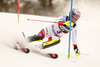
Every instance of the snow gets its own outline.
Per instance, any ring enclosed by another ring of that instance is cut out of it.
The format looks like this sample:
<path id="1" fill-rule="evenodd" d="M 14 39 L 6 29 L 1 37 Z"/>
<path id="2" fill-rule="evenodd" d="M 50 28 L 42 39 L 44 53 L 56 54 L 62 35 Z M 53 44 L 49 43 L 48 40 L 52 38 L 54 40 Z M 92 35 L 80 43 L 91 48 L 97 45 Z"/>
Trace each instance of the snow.
<path id="1" fill-rule="evenodd" d="M 29 15 L 20 14 L 20 21 L 18 24 L 17 15 L 18 14 L 6 13 L 1 12 L 0 15 L 0 67 L 33 67 L 66 67 L 100 67 L 100 62 L 99 64 L 100 58 L 100 47 L 100 43 L 99 39 L 100 37 L 99 33 L 100 34 L 99 30 L 100 28 L 99 24 L 100 24 L 97 20 L 96 22 L 91 21 L 87 21 L 79 20 L 78 27 L 78 45 L 80 50 L 82 54 L 78 57 L 75 56 L 72 44 L 71 42 L 71 55 L 70 59 L 67 58 L 68 52 L 68 36 L 69 34 L 64 35 L 61 39 L 61 43 L 57 45 L 44 50 L 44 51 L 57 53 L 59 55 L 58 59 L 53 59 L 42 56 L 37 54 L 33 52 L 31 52 L 28 54 L 24 53 L 20 51 L 15 50 L 13 44 L 11 44 L 17 40 L 18 39 L 19 41 L 22 37 L 22 30 L 26 35 L 26 37 L 32 35 L 36 34 L 37 33 L 44 27 L 53 23 L 40 22 L 36 21 L 29 21 L 26 19 L 36 19 L 48 21 L 53 21 L 57 18 L 53 17 L 47 17 L 43 16 Z M 89 53 L 89 55 L 83 55 L 86 54 Z"/>

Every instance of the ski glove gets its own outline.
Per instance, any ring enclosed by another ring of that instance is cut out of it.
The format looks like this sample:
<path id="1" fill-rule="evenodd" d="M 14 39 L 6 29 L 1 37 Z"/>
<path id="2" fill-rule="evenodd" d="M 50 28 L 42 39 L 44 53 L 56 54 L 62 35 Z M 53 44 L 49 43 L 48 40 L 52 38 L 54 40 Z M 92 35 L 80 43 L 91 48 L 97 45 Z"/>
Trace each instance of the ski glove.
<path id="1" fill-rule="evenodd" d="M 80 56 L 80 52 L 77 46 L 75 46 L 74 49 L 76 55 L 74 56 L 78 56 L 76 57 Z"/>

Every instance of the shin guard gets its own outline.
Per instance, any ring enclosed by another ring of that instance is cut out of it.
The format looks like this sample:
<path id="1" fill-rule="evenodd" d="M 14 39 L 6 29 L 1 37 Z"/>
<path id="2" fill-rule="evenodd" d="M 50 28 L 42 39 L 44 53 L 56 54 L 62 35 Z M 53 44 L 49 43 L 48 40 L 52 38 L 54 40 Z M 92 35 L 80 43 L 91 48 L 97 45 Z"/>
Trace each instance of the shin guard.
<path id="1" fill-rule="evenodd" d="M 56 45 L 56 44 L 60 43 L 60 39 L 53 39 L 55 40 L 48 41 L 43 43 L 42 45 L 43 49 Z"/>

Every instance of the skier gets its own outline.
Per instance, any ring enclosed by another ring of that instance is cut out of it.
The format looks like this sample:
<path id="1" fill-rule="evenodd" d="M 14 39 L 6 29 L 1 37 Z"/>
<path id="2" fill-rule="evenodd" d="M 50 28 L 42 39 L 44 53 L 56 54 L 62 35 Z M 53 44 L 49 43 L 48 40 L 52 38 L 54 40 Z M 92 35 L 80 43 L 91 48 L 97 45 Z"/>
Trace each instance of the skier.
<path id="1" fill-rule="evenodd" d="M 69 32 L 70 22 L 70 14 L 69 12 L 69 16 L 64 16 L 66 15 L 59 17 L 55 22 L 57 23 L 48 26 L 44 28 L 36 35 L 28 37 L 27 39 L 29 43 L 31 42 L 40 41 L 44 39 L 46 37 L 48 37 L 48 41 L 42 43 L 37 45 L 39 48 L 44 49 L 45 49 L 58 44 L 59 42 L 60 44 L 60 36 L 61 38 L 63 34 L 67 34 Z M 72 38 L 73 45 L 76 56 L 80 56 L 80 52 L 77 45 L 77 21 L 80 17 L 81 15 L 80 11 L 76 8 L 73 8 L 72 11 L 72 20 L 71 24 Z"/>
<path id="2" fill-rule="evenodd" d="M 43 29 L 36 35 L 28 37 L 29 42 L 40 41 L 44 39 L 46 37 L 48 37 L 48 41 L 41 43 L 43 44 L 36 45 L 43 49 L 53 46 L 59 43 L 60 43 L 60 36 L 61 38 L 63 34 L 67 34 L 69 32 L 70 20 L 70 14 L 69 12 L 69 16 L 63 16 L 59 17 L 55 22 L 57 23 L 48 26 Z M 73 45 L 76 56 L 79 56 L 80 54 L 77 44 L 77 21 L 80 17 L 81 13 L 80 12 L 77 8 L 73 8 L 72 11 L 72 20 L 71 24 L 72 36 Z"/>

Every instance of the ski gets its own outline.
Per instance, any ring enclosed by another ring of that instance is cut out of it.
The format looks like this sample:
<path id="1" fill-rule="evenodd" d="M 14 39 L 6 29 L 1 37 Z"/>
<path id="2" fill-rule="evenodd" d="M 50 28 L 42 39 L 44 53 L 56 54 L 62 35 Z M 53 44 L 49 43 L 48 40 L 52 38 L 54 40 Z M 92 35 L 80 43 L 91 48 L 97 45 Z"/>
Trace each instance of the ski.
<path id="1" fill-rule="evenodd" d="M 39 55 L 51 58 L 56 59 L 58 58 L 58 54 L 54 53 L 49 53 L 45 52 L 42 50 L 37 50 L 39 51 L 35 50 L 32 50 L 33 52 Z"/>
<path id="2" fill-rule="evenodd" d="M 28 48 L 21 48 L 20 46 L 19 47 L 17 45 L 19 45 L 19 44 L 17 44 L 16 45 L 14 44 L 14 49 L 23 51 L 23 52 L 28 53 L 31 51 Z M 19 47 L 20 47 L 20 48 Z"/>
<path id="3" fill-rule="evenodd" d="M 58 54 L 48 53 L 48 54 L 51 58 L 56 59 L 58 58 Z"/>
<path id="4" fill-rule="evenodd" d="M 26 53 L 29 53 L 31 51 L 27 48 L 21 48 L 22 51 Z"/>
<path id="5" fill-rule="evenodd" d="M 14 49 L 22 51 L 26 53 L 29 53 L 30 51 L 30 49 L 21 47 L 20 43 L 18 42 L 14 42 L 13 45 L 14 45 Z M 22 34 L 24 38 L 25 36 L 24 32 L 23 31 Z"/>

